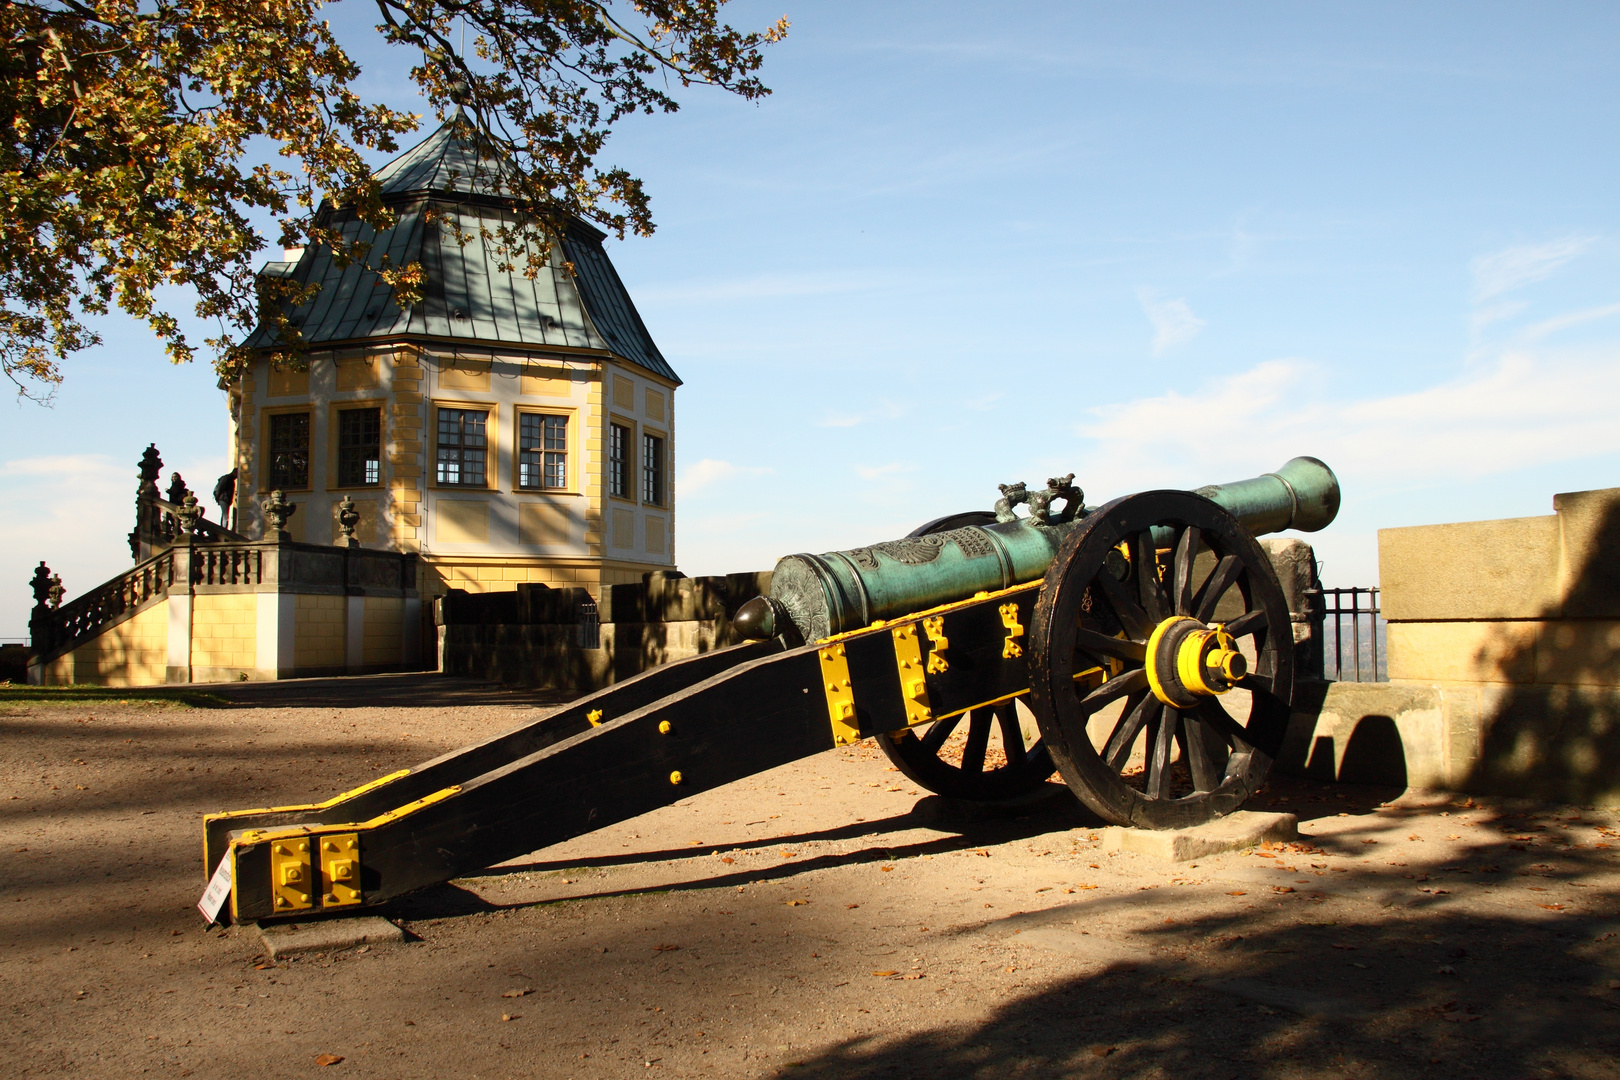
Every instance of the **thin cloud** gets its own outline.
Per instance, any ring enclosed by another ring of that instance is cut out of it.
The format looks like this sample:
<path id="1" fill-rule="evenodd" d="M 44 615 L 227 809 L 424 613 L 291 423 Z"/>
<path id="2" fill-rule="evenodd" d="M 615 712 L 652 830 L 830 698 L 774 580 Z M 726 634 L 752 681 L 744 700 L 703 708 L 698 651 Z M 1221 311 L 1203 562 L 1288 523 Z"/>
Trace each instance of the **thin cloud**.
<path id="1" fill-rule="evenodd" d="M 1471 268 L 1474 281 L 1473 301 L 1478 304 L 1528 284 L 1547 278 L 1561 266 L 1582 253 L 1593 243 L 1595 237 L 1578 237 L 1532 245 L 1520 245 L 1474 259 Z"/>
<path id="2" fill-rule="evenodd" d="M 680 475 L 677 482 L 677 490 L 681 496 L 690 496 L 719 483 L 741 478 L 768 475 L 775 471 L 768 467 L 757 467 L 741 466 L 722 460 L 705 458 L 687 467 Z"/>
<path id="3" fill-rule="evenodd" d="M 1153 328 L 1152 353 L 1158 356 L 1168 349 L 1185 344 L 1197 337 L 1206 324 L 1204 320 L 1194 315 L 1184 298 L 1157 300 L 1155 291 L 1147 287 L 1137 289 L 1137 297 Z"/>
<path id="4" fill-rule="evenodd" d="M 873 481 L 895 476 L 915 471 L 916 465 L 909 463 L 894 462 L 876 466 L 857 465 L 853 467 L 856 474 L 864 480 Z"/>
<path id="5" fill-rule="evenodd" d="M 1612 402 L 1620 397 L 1620 345 L 1540 350 L 1517 346 L 1457 377 L 1417 391 L 1345 401 L 1338 397 L 1315 365 L 1296 359 L 1273 360 L 1206 384 L 1189 397 L 1175 392 L 1099 407 L 1076 432 L 1094 444 L 1085 469 L 1119 492 L 1172 483 L 1192 484 L 1228 480 L 1272 468 L 1298 453 L 1320 457 L 1362 492 L 1408 488 L 1419 478 L 1457 477 L 1473 479 L 1526 468 L 1620 452 L 1620 426 L 1613 423 Z M 1220 432 L 1242 431 L 1241 449 L 1212 433 L 1209 418 L 1218 416 Z"/>
<path id="6" fill-rule="evenodd" d="M 840 428 L 851 428 L 863 423 L 875 420 L 894 420 L 903 417 L 907 411 L 906 407 L 890 402 L 884 402 L 874 409 L 857 413 L 832 413 L 826 415 L 816 423 L 821 427 Z"/>

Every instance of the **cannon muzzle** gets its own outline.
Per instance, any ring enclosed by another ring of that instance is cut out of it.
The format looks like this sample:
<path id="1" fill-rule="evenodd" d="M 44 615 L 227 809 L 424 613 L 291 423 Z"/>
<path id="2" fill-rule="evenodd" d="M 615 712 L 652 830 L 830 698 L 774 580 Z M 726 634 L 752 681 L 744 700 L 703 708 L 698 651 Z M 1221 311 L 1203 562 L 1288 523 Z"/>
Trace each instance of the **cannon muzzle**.
<path id="1" fill-rule="evenodd" d="M 1013 489 L 1038 512 L 1029 518 L 1014 518 L 1004 497 L 995 524 L 967 526 L 820 555 L 796 554 L 777 562 L 769 596 L 750 601 L 737 612 L 736 628 L 746 637 L 762 639 L 794 630 L 807 642 L 970 597 L 979 592 L 1001 590 L 1042 577 L 1073 525 L 1091 511 L 1077 508 L 1054 519 L 1045 512 L 1052 499 L 1079 498 L 1080 493 L 1065 481 L 1052 480 L 1046 492 L 1027 496 L 1021 484 L 1003 488 L 1004 494 Z M 1317 531 L 1331 523 L 1340 508 L 1340 488 L 1331 468 L 1316 458 L 1297 456 L 1275 471 L 1250 479 L 1203 487 L 1194 491 L 1230 512 L 1255 536 L 1286 530 Z"/>

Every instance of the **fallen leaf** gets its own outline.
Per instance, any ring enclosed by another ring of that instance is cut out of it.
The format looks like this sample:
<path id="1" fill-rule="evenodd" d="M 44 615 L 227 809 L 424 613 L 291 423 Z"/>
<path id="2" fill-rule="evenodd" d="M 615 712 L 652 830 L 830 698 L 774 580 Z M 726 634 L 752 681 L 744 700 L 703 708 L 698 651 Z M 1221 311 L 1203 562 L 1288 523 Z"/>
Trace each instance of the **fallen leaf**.
<path id="1" fill-rule="evenodd" d="M 735 863 L 735 858 L 728 856 L 722 857 L 720 861 L 725 864 L 730 865 Z"/>
<path id="2" fill-rule="evenodd" d="M 1117 1047 L 1113 1046 L 1098 1046 L 1092 1048 L 1091 1052 L 1094 1056 L 1101 1057 L 1106 1057 L 1117 1051 Z"/>
<path id="3" fill-rule="evenodd" d="M 1093 884 L 1077 884 L 1073 888 L 1080 890 L 1094 890 L 1099 888 L 1100 886 Z"/>
<path id="4" fill-rule="evenodd" d="M 860 905 L 857 903 L 850 903 L 846 905 L 846 909 L 850 910 L 858 908 Z"/>
<path id="5" fill-rule="evenodd" d="M 798 853 L 784 850 L 780 853 L 782 858 L 791 858 L 796 857 Z"/>
<path id="6" fill-rule="evenodd" d="M 504 1013 L 500 1015 L 503 1022 L 507 1022 L 521 1018 L 516 1014 L 512 1014 Z"/>
<path id="7" fill-rule="evenodd" d="M 654 951 L 660 952 L 675 951 L 680 949 L 679 944 L 658 944 L 653 947 Z"/>
<path id="8" fill-rule="evenodd" d="M 1546 910 L 1557 911 L 1565 910 L 1565 904 L 1541 904 L 1537 906 Z"/>
<path id="9" fill-rule="evenodd" d="M 1240 890 L 1236 891 L 1231 891 L 1226 894 L 1232 896 L 1242 896 L 1246 895 L 1246 891 Z"/>
<path id="10" fill-rule="evenodd" d="M 1375 839 L 1362 839 L 1360 843 L 1367 844 L 1376 844 L 1378 841 Z"/>
<path id="11" fill-rule="evenodd" d="M 533 987 L 524 987 L 506 991 L 501 994 L 502 998 L 520 998 L 534 992 Z"/>
<path id="12" fill-rule="evenodd" d="M 989 857 L 990 853 L 986 850 L 979 849 L 972 852 L 972 854 L 983 857 Z"/>
<path id="13" fill-rule="evenodd" d="M 903 980 L 918 980 L 924 977 L 921 973 L 910 973 L 899 977 Z"/>
<path id="14" fill-rule="evenodd" d="M 343 1056 L 330 1054 L 322 1054 L 317 1056 L 314 1060 L 318 1066 L 325 1067 L 337 1064 L 345 1060 Z"/>
<path id="15" fill-rule="evenodd" d="M 1276 859 L 1278 856 L 1272 853 L 1262 851 L 1254 852 L 1257 857 Z"/>
<path id="16" fill-rule="evenodd" d="M 1281 893 L 1291 893 L 1295 891 L 1292 886 L 1273 886 L 1274 892 Z"/>
<path id="17" fill-rule="evenodd" d="M 880 868 L 881 872 L 892 872 L 895 868 L 892 866 L 882 866 Z"/>
<path id="18" fill-rule="evenodd" d="M 1353 945 L 1343 944 L 1332 944 L 1331 948 L 1348 951 L 1357 951 L 1358 947 Z"/>
<path id="19" fill-rule="evenodd" d="M 885 970 L 881 971 L 875 971 L 871 973 L 873 977 L 886 978 L 898 974 L 898 972 L 894 970 Z"/>
<path id="20" fill-rule="evenodd" d="M 801 906 L 810 903 L 808 900 L 800 899 L 794 899 L 789 901 L 785 902 L 786 906 Z"/>

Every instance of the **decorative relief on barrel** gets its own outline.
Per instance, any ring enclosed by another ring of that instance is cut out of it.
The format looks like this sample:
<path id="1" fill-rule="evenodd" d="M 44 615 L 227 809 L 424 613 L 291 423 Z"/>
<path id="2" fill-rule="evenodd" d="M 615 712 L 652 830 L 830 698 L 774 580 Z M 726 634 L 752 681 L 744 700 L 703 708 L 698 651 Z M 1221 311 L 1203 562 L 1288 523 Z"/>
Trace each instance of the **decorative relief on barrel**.
<path id="1" fill-rule="evenodd" d="M 876 556 L 880 553 L 899 564 L 910 566 L 923 565 L 937 560 L 947 543 L 955 542 L 965 558 L 973 558 L 995 554 L 993 543 L 979 528 L 965 527 L 960 529 L 918 537 L 889 541 L 845 552 L 850 561 L 863 570 L 877 571 L 880 567 Z"/>

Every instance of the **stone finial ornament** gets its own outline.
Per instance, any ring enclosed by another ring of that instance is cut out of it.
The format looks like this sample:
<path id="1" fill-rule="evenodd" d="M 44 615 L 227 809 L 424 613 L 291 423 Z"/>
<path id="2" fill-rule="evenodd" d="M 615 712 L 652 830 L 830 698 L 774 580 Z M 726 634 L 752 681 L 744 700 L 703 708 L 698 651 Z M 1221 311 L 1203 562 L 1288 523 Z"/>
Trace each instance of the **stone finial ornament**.
<path id="1" fill-rule="evenodd" d="M 53 610 L 60 608 L 62 600 L 65 594 L 65 589 L 60 575 L 53 575 L 50 580 L 50 584 L 48 589 L 49 605 Z"/>
<path id="2" fill-rule="evenodd" d="M 30 584 L 35 602 L 36 610 L 47 606 L 49 599 L 52 575 L 46 563 L 42 560 L 37 566 L 31 579 Z"/>
<path id="3" fill-rule="evenodd" d="M 286 501 L 284 492 L 280 488 L 271 492 L 270 497 L 260 504 L 269 525 L 270 538 L 278 542 L 291 542 L 291 537 L 286 528 L 287 522 L 297 510 L 297 506 Z"/>
<path id="4" fill-rule="evenodd" d="M 147 447 L 138 463 L 139 479 L 138 493 L 157 495 L 156 483 L 160 476 L 163 462 L 154 442 Z"/>
<path id="5" fill-rule="evenodd" d="M 199 521 L 204 515 L 204 510 L 198 503 L 196 496 L 188 491 L 180 502 L 180 509 L 175 512 L 182 533 L 188 540 L 194 536 Z"/>
<path id="6" fill-rule="evenodd" d="M 339 504 L 337 518 L 341 533 L 339 545 L 351 548 L 358 548 L 360 544 L 355 535 L 355 530 L 361 516 L 350 496 L 345 494 Z"/>

